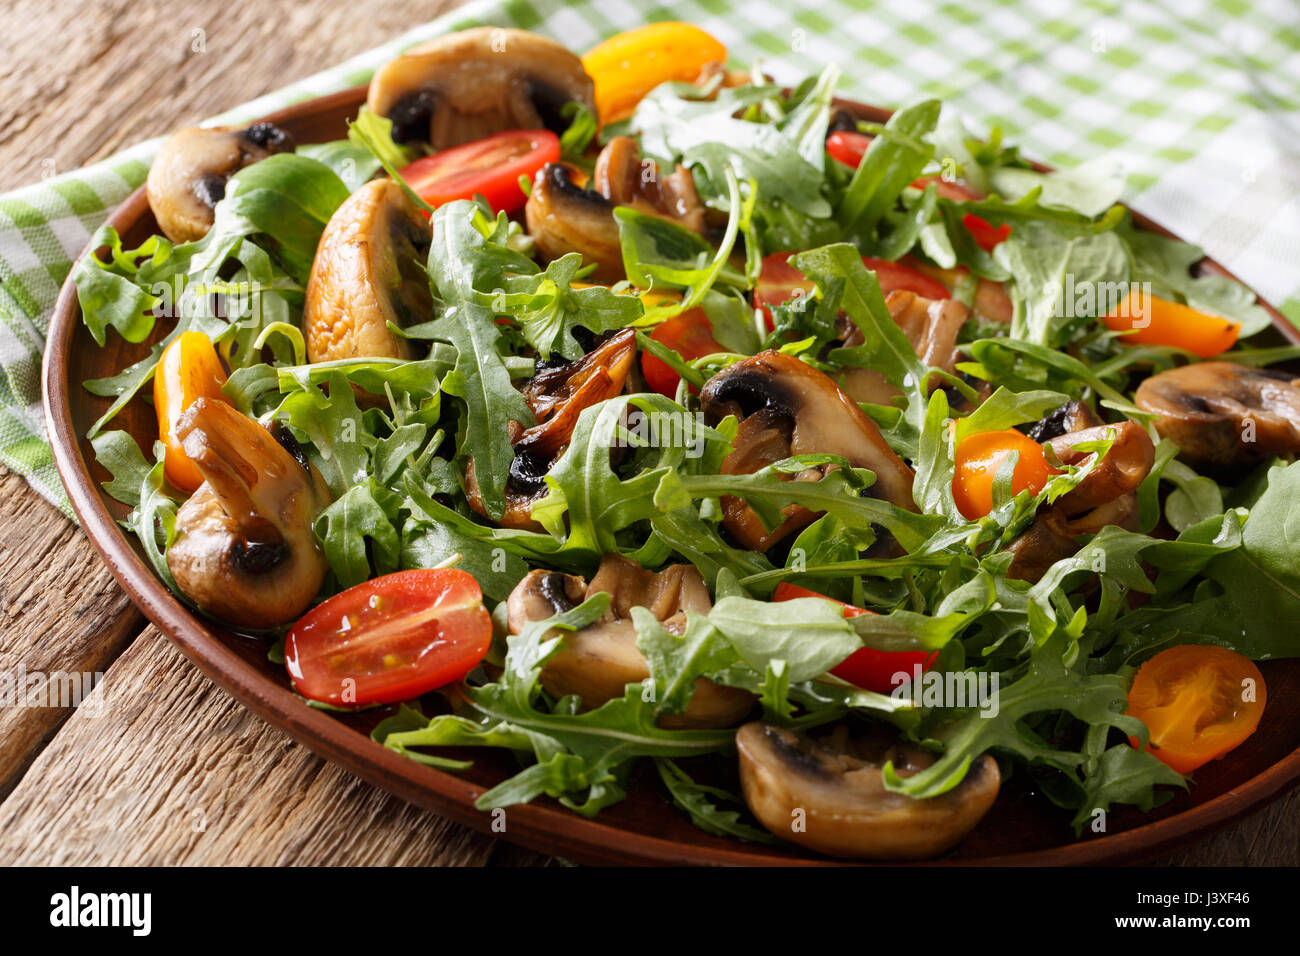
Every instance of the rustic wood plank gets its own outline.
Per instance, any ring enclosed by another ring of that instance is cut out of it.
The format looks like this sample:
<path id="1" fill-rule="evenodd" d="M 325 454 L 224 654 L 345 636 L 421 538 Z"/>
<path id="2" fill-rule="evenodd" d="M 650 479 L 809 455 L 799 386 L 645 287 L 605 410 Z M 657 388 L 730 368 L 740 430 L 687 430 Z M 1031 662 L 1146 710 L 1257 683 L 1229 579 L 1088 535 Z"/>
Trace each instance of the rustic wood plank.
<path id="1" fill-rule="evenodd" d="M 248 0 L 214 3 L 209 0 L 103 0 L 94 3 L 18 0 L 8 3 L 0 49 L 0 167 L 4 190 L 98 160 L 127 146 L 222 111 L 345 60 L 460 5 L 463 0 L 367 0 L 363 6 L 320 0 L 303 0 L 275 5 Z"/>
<path id="2" fill-rule="evenodd" d="M 140 630 L 145 621 L 116 584 L 100 558 L 73 524 L 30 489 L 22 478 L 4 471 L 0 476 L 0 665 L 12 683 L 23 679 L 22 674 L 61 672 L 102 672 Z M 33 757 L 69 716 L 68 706 L 0 706 L 0 797 L 9 792 Z"/>
<path id="3" fill-rule="evenodd" d="M 116 660 L 101 684 L 44 751 L 0 809 L 0 860 L 19 864 L 268 865 L 536 865 L 547 858 L 508 846 L 389 796 L 315 756 L 274 727 L 262 722 L 210 682 L 151 626 Z"/>

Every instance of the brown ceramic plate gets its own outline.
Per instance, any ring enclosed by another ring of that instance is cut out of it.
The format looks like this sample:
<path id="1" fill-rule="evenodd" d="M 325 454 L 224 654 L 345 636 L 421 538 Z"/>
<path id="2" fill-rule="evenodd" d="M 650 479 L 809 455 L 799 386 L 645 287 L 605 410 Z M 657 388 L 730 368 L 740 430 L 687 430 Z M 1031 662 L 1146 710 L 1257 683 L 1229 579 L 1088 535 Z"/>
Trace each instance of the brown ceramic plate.
<path id="1" fill-rule="evenodd" d="M 477 750 L 473 768 L 458 776 L 421 766 L 369 740 L 368 732 L 384 711 L 339 716 L 310 708 L 291 692 L 284 669 L 267 661 L 265 642 L 237 635 L 189 612 L 151 572 L 135 539 L 115 523 L 128 509 L 104 494 L 99 483 L 109 478 L 83 436 L 109 403 L 80 387 L 85 380 L 112 374 L 142 356 L 150 343 L 133 346 L 114 336 L 105 348 L 97 347 L 83 325 L 75 289 L 68 280 L 57 303 L 46 347 L 43 383 L 46 417 L 58 468 L 84 530 L 131 598 L 211 679 L 263 718 L 277 725 L 317 753 L 395 795 L 484 832 L 490 832 L 490 818 L 472 807 L 477 796 L 519 768 L 509 754 Z M 1042 797 L 1007 787 L 992 812 L 958 849 L 939 862 L 962 864 L 1091 864 L 1136 859 L 1173 848 L 1276 797 L 1300 777 L 1300 659 L 1262 664 L 1270 690 L 1262 728 L 1246 745 L 1198 771 L 1192 789 L 1149 815 L 1124 807 L 1111 814 L 1107 833 L 1074 839 L 1065 814 Z M 624 801 L 589 821 L 544 798 L 509 810 L 505 838 L 533 849 L 588 864 L 822 864 L 834 862 L 796 849 L 759 846 L 703 833 L 669 802 L 656 780 L 643 779 Z M 294 106 L 270 117 L 304 143 L 337 140 L 365 98 L 362 87 Z M 142 188 L 131 195 L 109 220 L 132 248 L 157 230 Z M 152 408 L 137 400 L 115 420 L 147 449 L 157 435 Z M 1277 341 L 1300 342 L 1300 335 L 1272 308 Z M 865 118 L 884 121 L 887 111 L 852 105 Z M 1227 275 L 1220 266 L 1207 260 L 1201 270 Z M 1136 216 L 1141 226 L 1169 234 Z"/>

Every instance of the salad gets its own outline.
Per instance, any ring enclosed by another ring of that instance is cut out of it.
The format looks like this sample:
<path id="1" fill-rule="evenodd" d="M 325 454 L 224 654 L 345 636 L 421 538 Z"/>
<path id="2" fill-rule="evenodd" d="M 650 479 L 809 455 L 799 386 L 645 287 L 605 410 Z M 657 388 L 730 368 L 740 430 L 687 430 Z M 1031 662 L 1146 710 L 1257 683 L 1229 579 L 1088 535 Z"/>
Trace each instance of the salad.
<path id="1" fill-rule="evenodd" d="M 306 146 L 272 124 L 177 131 L 152 165 L 146 192 L 161 232 L 131 250 L 107 227 L 74 271 L 85 323 L 101 347 L 111 335 L 138 345 L 137 362 L 84 386 L 105 404 L 89 438 L 151 566 L 182 602 L 234 630 L 263 637 L 308 706 L 383 710 L 373 738 L 415 761 L 456 772 L 468 747 L 512 750 L 520 769 L 478 799 L 485 812 L 546 796 L 591 817 L 635 787 L 657 787 L 704 831 L 860 859 L 923 859 L 954 848 L 998 800 L 1029 792 L 1060 807 L 1062 826 L 1092 837 L 1118 803 L 1149 810 L 1191 785 L 1196 769 L 1267 731 L 1265 682 L 1254 661 L 1299 655 L 1300 380 L 1276 366 L 1300 355 L 1277 340 L 1267 311 L 1235 280 L 1194 272 L 1201 250 L 1134 226 L 1115 177 L 1096 164 L 1043 173 L 994 133 L 979 140 L 931 99 L 883 115 L 836 99 L 836 65 L 787 88 L 762 69 L 731 70 L 722 44 L 690 24 L 658 23 L 611 38 L 583 56 L 521 29 L 470 28 L 412 49 L 377 72 L 346 140 Z M 116 420 L 125 407 L 153 404 L 158 440 L 144 448 Z"/>

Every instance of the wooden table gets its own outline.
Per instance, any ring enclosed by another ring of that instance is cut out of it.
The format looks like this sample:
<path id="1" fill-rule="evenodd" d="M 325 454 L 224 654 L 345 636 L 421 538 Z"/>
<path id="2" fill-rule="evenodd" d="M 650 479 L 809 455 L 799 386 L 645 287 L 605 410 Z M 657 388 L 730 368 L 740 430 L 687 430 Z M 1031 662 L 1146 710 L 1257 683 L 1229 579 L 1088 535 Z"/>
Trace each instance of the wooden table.
<path id="1" fill-rule="evenodd" d="M 46 671 L 103 671 L 103 708 L 8 708 L 0 713 L 0 862 L 35 864 L 349 864 L 540 865 L 550 861 L 406 805 L 319 759 L 216 689 L 134 609 L 78 529 L 35 494 L 20 477 L 0 471 L 0 667 Z M 47 169 L 67 170 L 102 158 L 125 146 L 213 114 L 356 54 L 457 5 L 457 0 L 367 0 L 363 5 L 317 0 L 272 5 L 256 0 L 98 0 L 17 0 L 0 18 L 0 189 L 33 182 Z M 1211 837 L 1159 861 L 1166 865 L 1300 864 L 1299 791 Z"/>

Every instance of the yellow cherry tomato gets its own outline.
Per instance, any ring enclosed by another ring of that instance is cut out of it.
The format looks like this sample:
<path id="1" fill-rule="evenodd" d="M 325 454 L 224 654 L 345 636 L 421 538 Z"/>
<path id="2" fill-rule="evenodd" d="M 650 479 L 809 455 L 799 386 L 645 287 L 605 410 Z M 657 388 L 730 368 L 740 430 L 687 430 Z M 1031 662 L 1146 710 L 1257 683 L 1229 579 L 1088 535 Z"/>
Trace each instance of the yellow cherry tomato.
<path id="1" fill-rule="evenodd" d="M 1240 330 L 1240 324 L 1223 317 L 1209 314 L 1154 296 L 1144 295 L 1136 288 L 1102 319 L 1110 330 L 1130 333 L 1123 336 L 1122 341 L 1127 344 L 1163 345 L 1184 349 L 1202 358 L 1211 358 L 1228 350 L 1236 343 Z"/>
<path id="2" fill-rule="evenodd" d="M 1260 671 L 1249 658 L 1225 648 L 1211 645 L 1179 645 L 1160 652 L 1141 666 L 1129 691 L 1127 713 L 1141 720 L 1150 731 L 1149 752 L 1176 771 L 1186 774 L 1240 745 L 1257 729 L 1266 705 L 1266 688 Z M 1140 746 L 1137 738 L 1129 738 L 1133 746 Z"/>
<path id="3" fill-rule="evenodd" d="M 175 488 L 190 492 L 197 490 L 204 480 L 196 465 L 186 454 L 176 434 L 176 426 L 182 414 L 200 397 L 226 401 L 221 390 L 227 376 L 211 340 L 201 332 L 187 331 L 175 339 L 163 352 L 154 375 L 154 399 L 160 438 L 165 446 L 164 472 L 167 479 Z"/>
<path id="4" fill-rule="evenodd" d="M 953 488 L 954 499 L 960 513 L 970 521 L 988 515 L 993 509 L 993 484 L 1003 461 L 1013 452 L 1020 452 L 1013 474 L 1012 494 L 1028 491 L 1033 494 L 1040 492 L 1051 477 L 1059 472 L 1048 464 L 1042 445 L 1020 432 L 1012 429 L 974 433 L 961 440 L 956 449 Z"/>
<path id="5" fill-rule="evenodd" d="M 594 82 L 596 107 L 601 124 L 612 122 L 629 114 L 646 94 L 662 83 L 672 81 L 694 82 L 707 64 L 726 62 L 727 49 L 717 40 L 697 27 L 682 22 L 663 22 L 652 24 L 615 35 L 589 51 L 582 59 L 583 66 Z"/>

